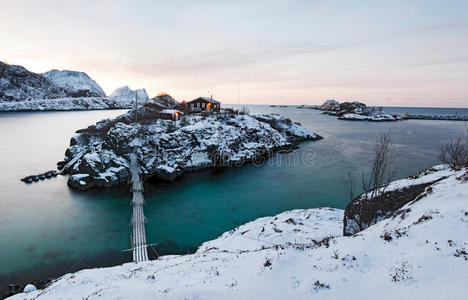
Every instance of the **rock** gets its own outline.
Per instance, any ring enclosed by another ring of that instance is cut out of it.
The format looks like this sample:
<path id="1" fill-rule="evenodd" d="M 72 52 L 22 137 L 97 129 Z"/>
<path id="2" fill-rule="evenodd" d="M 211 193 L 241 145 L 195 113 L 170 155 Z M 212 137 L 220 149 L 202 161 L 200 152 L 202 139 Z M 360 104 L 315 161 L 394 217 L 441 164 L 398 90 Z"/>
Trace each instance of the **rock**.
<path id="1" fill-rule="evenodd" d="M 335 100 L 329 99 L 331 100 L 327 100 L 320 106 L 320 110 L 329 111 L 338 111 L 339 109 L 339 102 Z"/>
<path id="2" fill-rule="evenodd" d="M 88 174 L 75 174 L 70 176 L 67 182 L 68 186 L 72 187 L 73 188 L 84 190 L 91 188 L 91 183 L 92 179 L 90 175 Z"/>
<path id="3" fill-rule="evenodd" d="M 175 180 L 180 174 L 175 168 L 166 165 L 162 165 L 157 167 L 154 176 L 155 177 L 164 181 L 166 181 L 170 182 Z"/>
<path id="4" fill-rule="evenodd" d="M 37 290 L 36 286 L 35 286 L 32 284 L 27 284 L 24 288 L 23 292 L 26 293 L 27 293 Z"/>
<path id="5" fill-rule="evenodd" d="M 370 108 L 367 107 L 366 104 L 355 101 L 353 102 L 345 102 L 340 104 L 338 109 L 338 113 L 337 113 L 339 116 L 350 113 L 361 115 L 368 116 L 372 114 L 374 110 Z"/>

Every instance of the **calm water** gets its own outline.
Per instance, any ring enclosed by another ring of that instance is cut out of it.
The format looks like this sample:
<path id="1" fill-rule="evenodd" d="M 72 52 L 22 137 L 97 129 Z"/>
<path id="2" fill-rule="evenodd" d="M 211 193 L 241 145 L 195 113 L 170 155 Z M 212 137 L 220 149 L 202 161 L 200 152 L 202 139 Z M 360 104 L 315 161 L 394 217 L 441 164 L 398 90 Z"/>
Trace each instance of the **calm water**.
<path id="1" fill-rule="evenodd" d="M 276 214 L 284 210 L 325 206 L 345 208 L 344 192 L 339 178 L 349 170 L 358 174 L 367 168 L 374 141 L 381 132 L 391 130 L 397 154 L 395 166 L 399 178 L 438 163 L 437 156 L 440 147 L 450 139 L 466 131 L 467 125 L 463 122 L 435 121 L 407 121 L 387 123 L 348 122 L 322 115 L 318 111 L 262 106 L 249 106 L 251 113 L 279 113 L 324 136 L 322 141 L 303 143 L 295 153 L 277 155 L 262 166 L 247 165 L 241 168 L 219 172 L 207 171 L 189 175 L 173 184 L 146 187 L 147 241 L 158 244 L 155 248 L 162 254 L 186 253 L 194 251 L 200 243 L 218 237 L 222 232 L 259 217 Z M 129 248 L 131 208 L 129 204 L 131 196 L 127 188 L 89 192 L 79 192 L 68 189 L 65 177 L 59 177 L 28 185 L 18 181 L 21 177 L 55 168 L 55 163 L 63 158 L 63 154 L 74 131 L 104 118 L 116 116 L 123 111 L 92 111 L 85 112 L 0 113 L 0 288 L 11 282 L 19 283 L 39 278 L 44 279 L 88 267 L 113 265 L 131 260 L 130 253 L 120 251 Z M 307 164 L 302 163 L 305 156 L 308 160 Z M 434 114 L 445 114 L 438 111 Z"/>

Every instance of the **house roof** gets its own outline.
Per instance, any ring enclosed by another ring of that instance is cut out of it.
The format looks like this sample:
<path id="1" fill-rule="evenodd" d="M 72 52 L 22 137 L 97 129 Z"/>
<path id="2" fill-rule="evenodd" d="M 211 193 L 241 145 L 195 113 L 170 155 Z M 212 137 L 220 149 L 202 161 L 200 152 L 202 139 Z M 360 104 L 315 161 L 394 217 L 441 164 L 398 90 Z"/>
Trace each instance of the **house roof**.
<path id="1" fill-rule="evenodd" d="M 199 97 L 193 100 L 188 102 L 189 103 L 193 102 L 197 100 L 202 100 L 215 104 L 220 104 L 221 102 L 208 97 Z"/>
<path id="2" fill-rule="evenodd" d="M 174 115 L 175 113 L 184 114 L 181 111 L 173 109 L 164 109 L 166 110 L 162 110 L 161 113 L 165 113 Z"/>

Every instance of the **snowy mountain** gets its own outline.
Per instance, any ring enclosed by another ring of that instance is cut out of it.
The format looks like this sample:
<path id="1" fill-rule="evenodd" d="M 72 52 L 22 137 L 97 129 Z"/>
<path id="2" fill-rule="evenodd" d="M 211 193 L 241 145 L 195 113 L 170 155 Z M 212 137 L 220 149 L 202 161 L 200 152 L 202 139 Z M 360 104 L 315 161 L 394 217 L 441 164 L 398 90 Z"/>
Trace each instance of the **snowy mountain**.
<path id="1" fill-rule="evenodd" d="M 8 64 L 0 62 L 0 111 L 59 111 L 84 110 L 127 109 L 134 106 L 135 92 L 126 87 L 119 89 L 109 98 L 105 97 L 105 93 L 99 85 L 85 73 L 81 72 L 64 70 L 65 71 L 54 70 L 41 74 L 31 72 L 21 66 Z M 142 89 L 137 91 L 139 99 L 142 103 L 149 99 L 146 90 Z"/>
<path id="2" fill-rule="evenodd" d="M 202 244 L 195 254 L 164 256 L 157 260 L 140 263 L 129 263 L 116 267 L 92 269 L 64 275 L 43 290 L 13 296 L 12 299 L 183 299 L 423 299 L 465 299 L 468 292 L 466 277 L 468 270 L 468 170 L 452 171 L 444 167 L 438 167 L 425 174 L 419 175 L 419 182 L 436 182 L 427 187 L 424 192 L 388 217 L 358 233 L 350 236 L 342 236 L 343 210 L 324 208 L 288 211 L 272 217 L 261 218 L 230 231 L 215 240 Z M 403 188 L 412 184 L 412 180 L 402 180 L 391 184 Z"/>
<path id="3" fill-rule="evenodd" d="M 47 99 L 60 98 L 70 96 L 68 91 L 65 89 L 57 86 L 41 75 L 29 71 L 23 67 L 18 65 L 11 65 L 0 62 L 0 102 L 9 102 L 28 101 L 34 99 Z"/>
<path id="4" fill-rule="evenodd" d="M 82 93 L 78 96 L 97 96 L 104 97 L 107 95 L 105 93 L 99 85 L 85 73 L 83 72 L 64 70 L 60 71 L 55 69 L 41 74 L 46 78 L 55 85 L 76 93 Z M 89 95 L 85 95 L 87 90 Z"/>
<path id="5" fill-rule="evenodd" d="M 135 93 L 138 93 L 138 101 L 146 102 L 149 98 L 147 93 L 145 89 L 132 90 L 127 86 L 122 86 L 124 87 L 117 88 L 110 96 L 110 98 L 114 99 L 131 100 L 135 100 Z"/>

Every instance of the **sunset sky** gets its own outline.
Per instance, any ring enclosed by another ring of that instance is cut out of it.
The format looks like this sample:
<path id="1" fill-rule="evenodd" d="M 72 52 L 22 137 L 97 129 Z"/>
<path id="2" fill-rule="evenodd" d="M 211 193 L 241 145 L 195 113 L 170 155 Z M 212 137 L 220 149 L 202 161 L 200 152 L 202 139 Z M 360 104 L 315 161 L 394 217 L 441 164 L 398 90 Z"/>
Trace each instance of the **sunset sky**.
<path id="1" fill-rule="evenodd" d="M 145 88 L 151 97 L 160 92 L 168 92 L 179 101 L 212 94 L 225 103 L 237 103 L 240 89 L 240 102 L 248 104 L 318 104 L 329 98 L 341 101 L 359 100 L 370 105 L 468 107 L 468 1 L 275 1 L 44 1 L 0 0 L 0 61 L 22 65 L 33 72 L 44 72 L 54 68 L 84 71 L 99 83 L 109 95 L 118 86 L 128 85 L 132 88 Z"/>

